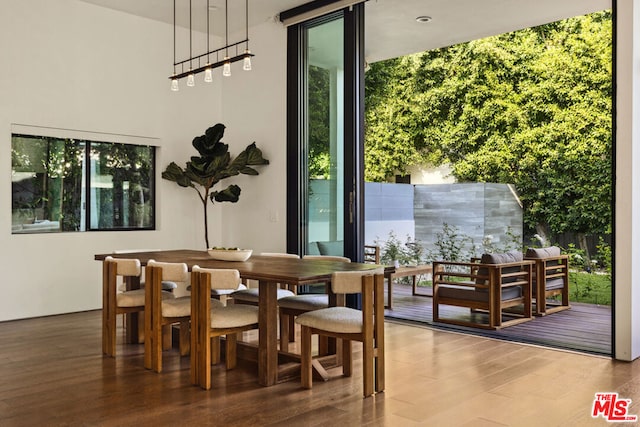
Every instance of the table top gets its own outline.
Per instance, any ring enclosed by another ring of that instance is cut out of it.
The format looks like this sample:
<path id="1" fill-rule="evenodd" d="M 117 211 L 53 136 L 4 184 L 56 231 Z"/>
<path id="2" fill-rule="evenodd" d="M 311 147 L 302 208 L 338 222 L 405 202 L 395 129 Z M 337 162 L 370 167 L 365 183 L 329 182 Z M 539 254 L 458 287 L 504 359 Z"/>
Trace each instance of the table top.
<path id="1" fill-rule="evenodd" d="M 432 264 L 425 264 L 423 265 L 415 265 L 401 266 L 396 268 L 395 271 L 389 272 L 385 271 L 385 274 L 388 275 L 390 274 L 396 277 L 408 276 L 427 273 L 432 273 Z"/>
<path id="2" fill-rule="evenodd" d="M 316 259 L 302 259 L 253 255 L 246 261 L 242 262 L 216 260 L 210 257 L 207 251 L 182 249 L 178 250 L 170 250 L 143 252 L 131 252 L 115 254 L 95 254 L 95 260 L 103 261 L 107 256 L 118 258 L 138 258 L 143 266 L 150 260 L 161 262 L 185 262 L 190 269 L 195 265 L 205 268 L 232 268 L 238 270 L 242 278 L 300 285 L 329 280 L 334 271 L 362 271 L 374 269 L 381 267 L 381 265 L 360 263 L 347 263 L 339 261 Z"/>

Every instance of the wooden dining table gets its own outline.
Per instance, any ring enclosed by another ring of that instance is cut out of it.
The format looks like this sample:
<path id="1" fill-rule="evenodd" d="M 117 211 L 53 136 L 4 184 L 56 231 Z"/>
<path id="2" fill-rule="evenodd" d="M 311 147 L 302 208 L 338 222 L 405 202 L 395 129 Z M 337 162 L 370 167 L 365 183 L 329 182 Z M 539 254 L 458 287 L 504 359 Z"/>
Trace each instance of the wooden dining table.
<path id="1" fill-rule="evenodd" d="M 380 265 L 360 263 L 346 263 L 338 261 L 315 259 L 302 259 L 253 255 L 248 260 L 241 262 L 215 260 L 205 251 L 182 249 L 158 251 L 96 254 L 95 260 L 102 261 L 108 256 L 116 258 L 137 258 L 143 266 L 150 260 L 161 262 L 185 262 L 190 270 L 195 265 L 206 268 L 229 268 L 238 270 L 242 279 L 258 280 L 259 292 L 259 339 L 257 352 L 258 382 L 264 386 L 271 386 L 285 379 L 283 375 L 279 375 L 279 358 L 277 334 L 278 322 L 277 288 L 280 283 L 295 287 L 323 282 L 330 283 L 332 273 L 338 271 L 359 271 L 377 269 Z M 329 298 L 334 304 L 337 299 Z"/>

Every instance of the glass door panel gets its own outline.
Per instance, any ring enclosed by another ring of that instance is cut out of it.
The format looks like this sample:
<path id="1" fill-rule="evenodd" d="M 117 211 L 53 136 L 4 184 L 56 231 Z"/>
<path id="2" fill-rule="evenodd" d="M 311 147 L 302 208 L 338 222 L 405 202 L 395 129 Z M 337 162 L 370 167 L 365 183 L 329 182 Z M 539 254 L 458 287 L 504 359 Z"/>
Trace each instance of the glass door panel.
<path id="1" fill-rule="evenodd" d="M 306 101 L 305 115 L 307 126 L 305 134 L 303 151 L 306 155 L 307 165 L 303 181 L 306 185 L 306 216 L 308 220 L 305 254 L 343 255 L 344 247 L 344 83 L 344 17 L 338 17 L 329 21 L 310 27 L 306 31 L 306 52 L 304 64 Z"/>

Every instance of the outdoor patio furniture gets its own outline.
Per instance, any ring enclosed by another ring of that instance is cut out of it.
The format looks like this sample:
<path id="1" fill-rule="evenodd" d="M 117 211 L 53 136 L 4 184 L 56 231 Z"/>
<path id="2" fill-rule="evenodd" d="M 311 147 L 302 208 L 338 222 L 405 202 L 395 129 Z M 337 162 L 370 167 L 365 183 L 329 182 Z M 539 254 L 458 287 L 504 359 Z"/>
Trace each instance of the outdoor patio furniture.
<path id="1" fill-rule="evenodd" d="M 535 315 L 542 316 L 571 308 L 569 301 L 568 255 L 561 255 L 559 247 L 554 246 L 543 248 L 528 248 L 524 259 L 532 260 L 536 262 L 532 283 L 532 290 L 535 301 Z M 550 299 L 560 295 L 560 300 Z"/>
<path id="2" fill-rule="evenodd" d="M 523 255 L 519 250 L 501 254 L 483 254 L 478 262 L 462 262 L 434 261 L 433 266 L 433 321 L 458 325 L 489 329 L 497 329 L 530 320 L 532 316 L 531 302 L 532 298 L 531 292 L 532 274 L 534 261 L 523 260 Z M 444 317 L 442 308 L 445 305 L 470 308 L 470 315 L 462 315 L 449 310 Z"/>

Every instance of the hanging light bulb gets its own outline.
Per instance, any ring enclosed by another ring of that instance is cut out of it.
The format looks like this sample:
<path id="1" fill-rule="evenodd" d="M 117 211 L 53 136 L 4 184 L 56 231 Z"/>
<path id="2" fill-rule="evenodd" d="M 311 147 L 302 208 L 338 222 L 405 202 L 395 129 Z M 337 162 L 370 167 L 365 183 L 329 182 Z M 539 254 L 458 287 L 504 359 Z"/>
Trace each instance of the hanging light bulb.
<path id="1" fill-rule="evenodd" d="M 211 83 L 213 80 L 211 67 L 207 67 L 205 70 L 204 78 L 204 82 L 209 83 Z"/>
<path id="2" fill-rule="evenodd" d="M 178 79 L 174 78 L 172 79 L 171 80 L 171 91 L 179 91 L 179 88 Z"/>
<path id="3" fill-rule="evenodd" d="M 248 49 L 244 51 L 246 55 L 243 62 L 243 70 L 248 71 L 250 71 L 252 68 L 250 53 L 250 52 Z"/>
<path id="4" fill-rule="evenodd" d="M 195 86 L 195 81 L 194 76 L 192 73 L 188 75 L 187 80 L 187 85 L 188 87 L 192 87 Z"/>
<path id="5" fill-rule="evenodd" d="M 226 61 L 223 66 L 223 76 L 227 77 L 231 76 L 231 64 L 228 57 L 225 57 L 224 60 Z"/>

